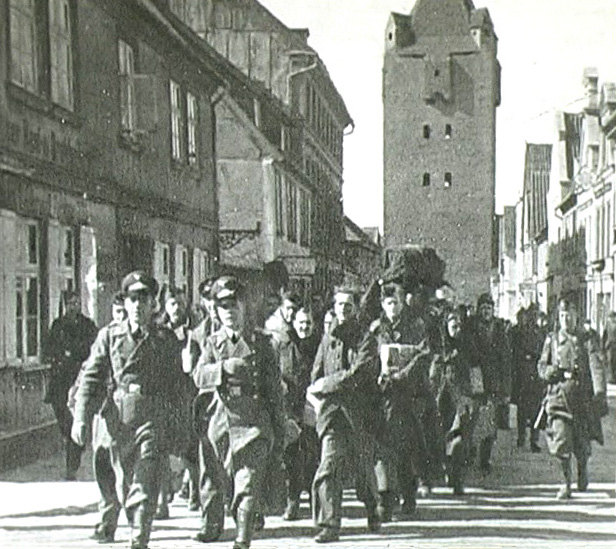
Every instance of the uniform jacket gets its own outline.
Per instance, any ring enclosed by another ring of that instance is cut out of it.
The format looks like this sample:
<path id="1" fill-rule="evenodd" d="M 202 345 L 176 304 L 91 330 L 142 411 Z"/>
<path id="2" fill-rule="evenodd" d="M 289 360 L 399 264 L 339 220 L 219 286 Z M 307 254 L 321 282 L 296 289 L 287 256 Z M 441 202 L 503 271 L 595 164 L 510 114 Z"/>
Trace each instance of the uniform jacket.
<path id="1" fill-rule="evenodd" d="M 120 323 L 109 325 L 100 330 L 85 365 L 82 380 L 76 395 L 75 416 L 76 420 L 89 423 L 96 408 L 98 395 L 107 385 L 110 374 L 113 380 L 101 414 L 107 421 L 112 436 L 115 422 L 126 423 L 130 428 L 148 422 L 167 435 L 167 440 L 172 440 L 176 434 L 168 430 L 174 425 L 181 422 L 184 411 L 182 392 L 184 374 L 181 364 L 180 347 L 174 334 L 166 328 L 152 324 L 145 336 L 136 341 L 131 333 L 128 320 Z M 126 393 L 132 395 L 130 403 L 125 399 Z"/>
<path id="2" fill-rule="evenodd" d="M 87 358 L 97 334 L 97 328 L 93 321 L 81 314 L 73 318 L 62 316 L 54 321 L 47 337 L 43 352 L 44 359 L 50 363 L 49 381 L 47 389 L 46 401 L 66 401 L 69 389 L 76 379 L 83 363 Z"/>
<path id="3" fill-rule="evenodd" d="M 201 394 L 215 394 L 208 410 L 208 436 L 215 448 L 220 459 L 229 465 L 233 455 L 258 438 L 264 438 L 281 451 L 284 438 L 285 420 L 282 390 L 279 371 L 271 338 L 261 332 L 249 332 L 241 337 L 237 343 L 233 343 L 223 327 L 207 338 L 205 347 L 193 372 L 193 379 Z M 225 361 L 232 358 L 243 359 L 248 362 L 253 379 L 237 381 L 225 371 Z"/>
<path id="4" fill-rule="evenodd" d="M 597 342 L 594 338 L 586 339 L 582 333 L 569 333 L 562 330 L 548 334 L 537 366 L 539 377 L 549 383 L 543 405 L 548 417 L 559 417 L 574 421 L 582 426 L 581 431 L 587 434 L 590 440 L 595 440 L 603 444 L 603 436 L 601 424 L 601 413 L 599 400 L 605 397 L 605 389 L 601 386 L 596 386 L 593 380 L 600 380 L 602 367 Z"/>
<path id="5" fill-rule="evenodd" d="M 379 373 L 378 352 L 378 344 L 376 338 L 371 334 L 363 338 L 358 326 L 353 320 L 340 325 L 335 318 L 328 333 L 323 336 L 316 355 L 311 376 L 312 383 L 324 377 L 324 383 L 322 392 L 323 402 L 317 417 L 317 433 L 322 436 L 332 421 L 341 414 L 346 417 L 353 428 L 362 428 L 371 429 L 378 426 L 378 410 L 379 398 L 377 382 Z"/>

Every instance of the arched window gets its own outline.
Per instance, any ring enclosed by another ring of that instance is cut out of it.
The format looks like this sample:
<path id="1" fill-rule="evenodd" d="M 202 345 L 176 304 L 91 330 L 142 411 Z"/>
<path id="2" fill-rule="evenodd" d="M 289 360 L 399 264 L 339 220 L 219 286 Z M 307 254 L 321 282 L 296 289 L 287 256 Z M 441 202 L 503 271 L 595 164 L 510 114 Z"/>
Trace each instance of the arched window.
<path id="1" fill-rule="evenodd" d="M 430 186 L 430 174 L 428 173 L 424 173 L 423 176 L 423 186 L 426 187 Z"/>
<path id="2" fill-rule="evenodd" d="M 423 136 L 425 139 L 429 139 L 430 138 L 431 130 L 430 125 L 428 124 L 424 124 L 423 127 Z"/>
<path id="3" fill-rule="evenodd" d="M 452 185 L 452 173 L 450 172 L 446 172 L 444 178 L 444 184 L 445 188 L 450 188 Z"/>
<path id="4" fill-rule="evenodd" d="M 445 138 L 447 139 L 451 139 L 452 137 L 452 128 L 451 124 L 446 124 L 445 127 Z"/>

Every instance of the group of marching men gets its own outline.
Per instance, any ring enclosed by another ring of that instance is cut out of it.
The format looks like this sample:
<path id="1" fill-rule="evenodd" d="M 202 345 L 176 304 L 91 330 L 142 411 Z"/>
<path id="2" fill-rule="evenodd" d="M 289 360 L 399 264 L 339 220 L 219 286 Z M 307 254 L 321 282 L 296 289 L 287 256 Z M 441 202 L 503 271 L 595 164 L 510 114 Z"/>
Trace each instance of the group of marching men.
<path id="1" fill-rule="evenodd" d="M 66 314 L 53 323 L 45 352 L 52 365 L 47 400 L 53 406 L 66 441 L 67 479 L 74 479 L 84 447 L 92 434 L 95 475 L 101 494 L 101 518 L 92 537 L 102 543 L 113 542 L 122 507 L 131 526 L 131 548 L 147 548 L 154 517 L 165 518 L 171 490 L 169 455 L 181 457 L 185 466 L 191 509 L 201 509 L 202 523 L 195 539 L 204 543 L 218 541 L 224 530 L 225 507 L 236 523 L 235 549 L 248 549 L 254 532 L 263 528 L 265 515 L 282 512 L 285 520 L 298 520 L 302 490 L 308 491 L 319 543 L 336 542 L 340 535 L 343 489 L 352 485 L 366 510 L 368 531 L 378 532 L 383 522 L 415 514 L 418 495 L 427 493 L 445 477 L 454 494 L 464 494 L 465 471 L 474 462 L 485 475 L 490 473 L 492 451 L 499 428 L 506 428 L 510 401 L 518 405 L 518 446 L 523 446 L 529 427 L 531 451 L 539 451 L 537 431 L 545 428 L 549 450 L 562 465 L 564 483 L 557 497 L 571 498 L 572 457 L 576 457 L 578 490 L 587 489 L 591 439 L 602 443 L 601 417 L 607 413 L 603 368 L 596 338 L 578 329 L 573 306 L 561 301 L 552 331 L 534 307 L 522 311 L 514 328 L 494 316 L 494 303 L 488 294 L 480 295 L 474 312 L 437 300 L 419 300 L 394 280 L 379 283 L 380 311 L 368 319 L 352 287 L 334 288 L 332 307 L 318 324 L 296 295 L 281 291 L 278 309 L 261 326 L 249 326 L 245 290 L 234 276 L 223 276 L 200 285 L 204 318 L 190 326 L 182 292 L 168 291 L 159 310 L 157 281 L 141 270 L 124 277 L 114 308 L 114 320 L 95 334 L 95 326 L 79 312 L 78 296 L 66 296 Z"/>

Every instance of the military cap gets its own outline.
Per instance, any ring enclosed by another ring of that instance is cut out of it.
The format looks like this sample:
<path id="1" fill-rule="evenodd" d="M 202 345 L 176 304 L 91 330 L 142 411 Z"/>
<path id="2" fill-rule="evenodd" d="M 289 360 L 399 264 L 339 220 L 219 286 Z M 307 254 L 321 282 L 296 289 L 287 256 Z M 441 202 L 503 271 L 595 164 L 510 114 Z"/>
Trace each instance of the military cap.
<path id="1" fill-rule="evenodd" d="M 227 298 L 237 298 L 238 294 L 241 290 L 241 286 L 238 280 L 235 276 L 220 276 L 213 284 L 210 291 L 210 297 L 216 301 L 220 301 Z"/>
<path id="2" fill-rule="evenodd" d="M 216 279 L 215 277 L 209 277 L 200 283 L 198 288 L 199 294 L 201 297 L 209 299 L 211 298 L 211 292 L 212 286 Z"/>
<path id="3" fill-rule="evenodd" d="M 138 270 L 130 273 L 124 277 L 121 287 L 122 289 L 122 293 L 126 295 L 131 292 L 144 291 L 155 297 L 157 295 L 159 287 L 157 281 L 152 277 L 148 275 L 142 270 Z"/>

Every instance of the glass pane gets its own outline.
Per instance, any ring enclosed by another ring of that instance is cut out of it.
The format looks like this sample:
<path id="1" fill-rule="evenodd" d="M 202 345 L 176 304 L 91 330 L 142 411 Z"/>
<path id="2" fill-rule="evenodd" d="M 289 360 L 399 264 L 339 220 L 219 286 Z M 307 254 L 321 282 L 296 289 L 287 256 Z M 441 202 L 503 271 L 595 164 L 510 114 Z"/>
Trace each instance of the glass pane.
<path id="1" fill-rule="evenodd" d="M 16 280 L 16 309 L 15 327 L 16 341 L 16 349 L 17 357 L 23 357 L 23 279 L 19 277 Z"/>
<path id="2" fill-rule="evenodd" d="M 28 318 L 27 323 L 27 357 L 37 356 L 38 352 L 38 318 Z"/>
<path id="3" fill-rule="evenodd" d="M 16 317 L 18 320 L 23 318 L 23 279 L 20 277 L 16 277 Z"/>
<path id="4" fill-rule="evenodd" d="M 27 225 L 28 237 L 28 264 L 34 265 L 38 263 L 38 252 L 37 231 L 37 227 L 34 225 Z"/>
<path id="5" fill-rule="evenodd" d="M 72 229 L 67 229 L 65 232 L 65 238 L 64 261 L 64 266 L 73 266 L 74 262 L 74 244 L 73 233 Z"/>
<path id="6" fill-rule="evenodd" d="M 38 316 L 38 282 L 36 278 L 28 278 L 27 299 L 27 316 Z"/>

